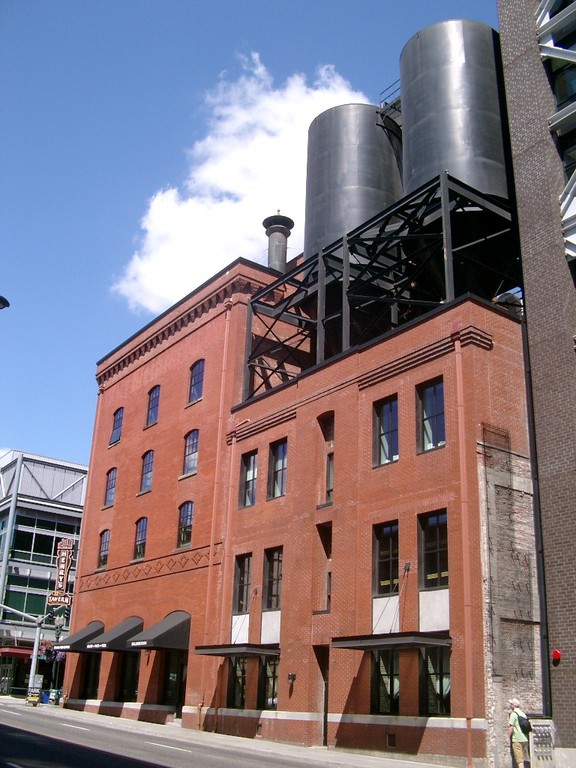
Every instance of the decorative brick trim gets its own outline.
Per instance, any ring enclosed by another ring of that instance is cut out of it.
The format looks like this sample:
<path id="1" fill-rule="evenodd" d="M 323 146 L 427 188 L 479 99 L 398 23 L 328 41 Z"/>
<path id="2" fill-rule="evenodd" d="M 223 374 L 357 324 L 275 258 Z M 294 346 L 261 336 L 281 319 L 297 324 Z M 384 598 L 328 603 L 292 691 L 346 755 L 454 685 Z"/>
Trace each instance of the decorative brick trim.
<path id="1" fill-rule="evenodd" d="M 358 381 L 358 386 L 361 390 L 403 373 L 433 360 L 444 356 L 453 352 L 455 339 L 458 337 L 462 346 L 474 345 L 489 351 L 493 345 L 491 336 L 486 332 L 473 326 L 469 326 L 459 330 L 458 332 L 389 362 L 360 377 Z"/>
<path id="2" fill-rule="evenodd" d="M 221 542 L 215 546 L 212 561 L 210 564 L 210 546 L 180 552 L 176 552 L 161 558 L 134 563 L 120 568 L 93 573 L 78 579 L 78 592 L 87 592 L 120 584 L 146 580 L 169 574 L 180 573 L 205 568 L 211 565 L 221 565 L 222 547 Z"/>
<path id="3" fill-rule="evenodd" d="M 238 276 L 191 308 L 184 309 L 183 313 L 162 327 L 155 326 L 156 330 L 139 344 L 96 376 L 98 385 L 101 389 L 108 381 L 146 356 L 170 339 L 182 334 L 192 324 L 196 323 L 209 313 L 220 308 L 226 309 L 233 296 L 243 295 L 249 297 L 262 287 L 254 281 L 241 276 Z"/>

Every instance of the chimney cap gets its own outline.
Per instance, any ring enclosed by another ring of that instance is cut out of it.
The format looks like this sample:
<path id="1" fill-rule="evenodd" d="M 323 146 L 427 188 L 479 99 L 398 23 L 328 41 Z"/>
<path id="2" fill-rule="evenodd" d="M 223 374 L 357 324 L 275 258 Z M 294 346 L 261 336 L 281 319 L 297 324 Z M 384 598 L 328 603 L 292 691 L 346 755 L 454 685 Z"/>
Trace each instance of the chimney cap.
<path id="1" fill-rule="evenodd" d="M 290 230 L 294 227 L 294 221 L 290 218 L 286 216 L 282 215 L 278 212 L 277 214 L 267 217 L 262 223 L 266 230 L 272 227 L 283 227 Z"/>

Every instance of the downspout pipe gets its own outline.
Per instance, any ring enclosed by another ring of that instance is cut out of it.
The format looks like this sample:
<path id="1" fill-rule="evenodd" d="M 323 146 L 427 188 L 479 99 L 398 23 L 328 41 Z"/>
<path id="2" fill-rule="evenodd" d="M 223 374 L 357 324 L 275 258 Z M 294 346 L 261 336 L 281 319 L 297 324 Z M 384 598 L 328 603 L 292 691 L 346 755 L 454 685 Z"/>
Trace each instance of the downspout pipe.
<path id="1" fill-rule="evenodd" d="M 455 362 L 457 405 L 457 418 L 460 484 L 460 506 L 461 520 L 464 616 L 464 661 L 467 762 L 468 768 L 472 768 L 473 764 L 472 737 L 472 720 L 474 716 L 473 667 L 473 641 L 471 572 L 470 555 L 469 485 L 467 470 L 465 405 L 463 375 L 462 348 L 459 329 L 452 333 L 455 352 Z"/>
<path id="2" fill-rule="evenodd" d="M 545 717 L 552 717 L 552 702 L 549 660 L 550 656 L 547 611 L 542 519 L 540 499 L 538 461 L 532 383 L 532 378 L 528 338 L 525 308 L 523 308 L 521 320 L 522 343 L 523 347 L 527 409 L 531 475 L 533 491 L 533 507 L 537 580 L 540 617 L 540 628 L 542 691 L 542 699 L 543 713 Z"/>

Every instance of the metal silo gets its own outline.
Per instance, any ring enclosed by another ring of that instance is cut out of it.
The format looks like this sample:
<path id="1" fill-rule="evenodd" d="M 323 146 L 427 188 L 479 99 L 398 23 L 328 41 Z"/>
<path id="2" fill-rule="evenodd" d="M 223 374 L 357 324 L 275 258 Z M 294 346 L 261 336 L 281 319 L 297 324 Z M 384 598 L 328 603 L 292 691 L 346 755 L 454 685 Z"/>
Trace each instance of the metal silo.
<path id="1" fill-rule="evenodd" d="M 408 194 L 444 171 L 482 192 L 504 198 L 508 197 L 502 118 L 500 109 L 501 95 L 498 35 L 493 29 L 477 21 L 450 20 L 429 26 L 412 37 L 403 49 L 400 62 L 401 76 L 403 137 L 403 175 L 404 193 Z"/>
<path id="2" fill-rule="evenodd" d="M 319 115 L 310 125 L 308 139 L 304 257 L 308 258 L 376 214 L 393 204 L 402 196 L 401 173 L 399 168 L 401 151 L 400 128 L 389 118 L 381 118 L 379 107 L 365 104 L 347 104 L 330 109 Z"/>

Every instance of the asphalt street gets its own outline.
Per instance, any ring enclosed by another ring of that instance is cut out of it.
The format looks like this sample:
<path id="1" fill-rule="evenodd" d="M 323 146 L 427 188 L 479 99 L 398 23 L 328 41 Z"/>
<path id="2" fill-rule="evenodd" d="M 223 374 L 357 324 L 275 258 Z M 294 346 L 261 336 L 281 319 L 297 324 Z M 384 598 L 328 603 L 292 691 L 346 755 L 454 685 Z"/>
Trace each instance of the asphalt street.
<path id="1" fill-rule="evenodd" d="M 183 729 L 176 725 L 159 725 L 74 711 L 47 704 L 34 707 L 19 699 L 0 697 L 0 768 L 263 768 L 300 768 L 305 765 L 314 768 L 433 768 L 430 764 L 318 747 L 311 748 L 260 740 L 253 740 Z"/>

